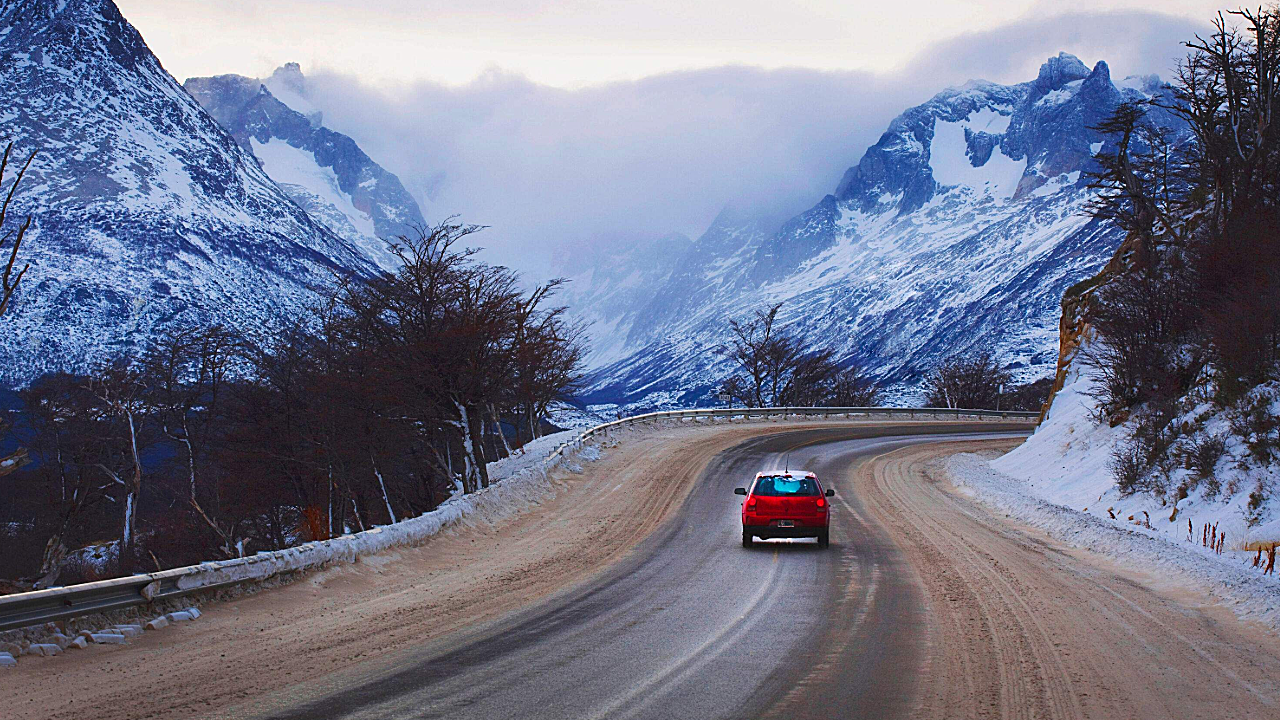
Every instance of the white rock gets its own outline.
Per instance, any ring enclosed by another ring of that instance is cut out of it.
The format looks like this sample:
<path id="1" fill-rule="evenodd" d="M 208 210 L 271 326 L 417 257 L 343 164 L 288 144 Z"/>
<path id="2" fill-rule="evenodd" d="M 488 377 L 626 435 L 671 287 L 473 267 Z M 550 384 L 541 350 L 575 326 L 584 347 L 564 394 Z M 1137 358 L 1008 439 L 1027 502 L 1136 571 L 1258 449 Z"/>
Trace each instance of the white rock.
<path id="1" fill-rule="evenodd" d="M 143 631 L 142 626 L 138 625 L 127 624 L 125 625 L 115 625 L 112 629 L 128 638 L 134 638 L 142 635 Z"/>
<path id="2" fill-rule="evenodd" d="M 196 607 L 193 606 L 186 609 L 184 611 L 191 615 L 192 619 L 198 619 L 202 614 L 200 610 Z"/>
<path id="3" fill-rule="evenodd" d="M 56 644 L 59 648 L 64 649 L 71 643 L 71 639 L 61 633 L 53 633 L 48 638 L 51 643 Z"/>
<path id="4" fill-rule="evenodd" d="M 0 668 L 13 667 L 17 666 L 17 661 L 9 653 L 5 652 L 0 654 Z"/>
<path id="5" fill-rule="evenodd" d="M 47 657 L 55 656 L 61 654 L 61 649 L 58 645 L 50 643 L 40 643 L 31 645 L 29 652 L 33 655 L 39 655 Z"/>
<path id="6" fill-rule="evenodd" d="M 68 648 L 86 649 L 88 645 L 88 640 L 84 637 L 78 636 L 69 641 Z"/>
<path id="7" fill-rule="evenodd" d="M 167 627 L 169 624 L 168 618 L 161 616 L 148 621 L 145 625 L 145 630 L 158 630 Z"/>
<path id="8" fill-rule="evenodd" d="M 92 633 L 90 637 L 91 641 L 98 644 L 126 644 L 127 640 L 123 634 L 102 632 L 98 633 Z"/>
<path id="9" fill-rule="evenodd" d="M 171 622 L 189 621 L 194 619 L 191 614 L 185 611 L 180 611 L 176 612 L 170 613 L 165 617 Z"/>

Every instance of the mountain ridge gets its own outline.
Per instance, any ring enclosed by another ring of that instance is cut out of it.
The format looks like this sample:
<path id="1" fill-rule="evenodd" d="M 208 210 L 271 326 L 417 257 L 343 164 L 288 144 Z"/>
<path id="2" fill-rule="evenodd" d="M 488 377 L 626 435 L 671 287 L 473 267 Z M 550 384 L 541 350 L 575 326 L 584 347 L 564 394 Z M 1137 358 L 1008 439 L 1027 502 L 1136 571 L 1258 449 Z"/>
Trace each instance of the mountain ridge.
<path id="1" fill-rule="evenodd" d="M 185 80 L 182 86 L 225 127 L 244 149 L 257 157 L 266 173 L 303 209 L 339 236 L 357 246 L 384 269 L 393 270 L 400 261 L 388 250 L 386 241 L 411 232 L 425 223 L 419 206 L 396 176 L 371 159 L 352 138 L 323 126 L 321 112 L 302 113 L 277 97 L 262 80 L 231 74 Z M 275 72 L 287 82 L 302 84 L 304 79 L 297 65 L 290 63 Z"/>
<path id="2" fill-rule="evenodd" d="M 1128 78 L 1117 87 L 1104 61 L 1090 68 L 1072 55 L 1063 52 L 1045 62 L 1035 79 L 1009 86 L 978 80 L 947 89 L 896 117 L 877 141 L 842 176 L 834 191 L 772 232 L 741 222 L 715 222 L 688 253 L 701 253 L 701 277 L 671 276 L 654 294 L 648 318 L 628 325 L 624 356 L 594 368 L 584 398 L 587 404 L 636 410 L 711 402 L 717 382 L 730 373 L 725 360 L 715 354 L 729 320 L 760 306 L 782 302 L 781 322 L 813 346 L 833 348 L 844 363 L 864 365 L 888 390 L 891 401 L 913 402 L 923 375 L 949 355 L 991 346 L 1020 382 L 1050 374 L 1055 362 L 1058 307 L 1063 289 L 1101 268 L 1120 239 L 1113 229 L 1082 212 L 1091 195 L 1085 175 L 1108 140 L 1092 129 L 1123 101 L 1145 98 L 1161 89 L 1151 78 Z"/>
<path id="3" fill-rule="evenodd" d="M 316 301 L 318 288 L 331 283 L 335 275 L 368 275 L 376 267 L 365 254 L 318 223 L 288 197 L 218 123 L 168 73 L 111 0 L 7 0 L 0 8 L 6 26 L 0 34 L 0 134 L 15 140 L 19 154 L 38 150 L 36 161 L 15 196 L 13 212 L 34 218 L 22 255 L 32 264 L 7 322 L 13 331 L 0 338 L 0 380 L 20 385 L 47 371 L 84 371 L 112 355 L 132 351 L 164 328 L 219 322 L 260 338 Z"/>

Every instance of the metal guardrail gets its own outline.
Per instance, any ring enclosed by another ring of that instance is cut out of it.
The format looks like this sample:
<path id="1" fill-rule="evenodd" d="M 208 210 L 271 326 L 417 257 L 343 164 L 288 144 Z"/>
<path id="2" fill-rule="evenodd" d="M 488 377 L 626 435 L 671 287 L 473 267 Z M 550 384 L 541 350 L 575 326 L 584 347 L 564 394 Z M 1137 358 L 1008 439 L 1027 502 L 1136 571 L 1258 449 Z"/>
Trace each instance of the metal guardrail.
<path id="1" fill-rule="evenodd" d="M 252 556 L 69 586 L 0 596 L 0 631 L 8 630 L 107 611 L 126 608 L 250 581 L 257 581 L 276 573 L 308 568 L 306 563 L 286 562 L 306 553 L 308 546 L 327 544 L 332 540 L 310 543 L 280 551 L 271 551 Z M 932 420 L 1010 420 L 1033 421 L 1039 416 L 1036 412 L 927 408 L 806 408 L 781 407 L 666 411 L 633 416 L 593 427 L 553 449 L 545 460 L 548 469 L 563 459 L 569 450 L 581 447 L 587 440 L 624 427 L 650 424 L 665 420 L 691 421 L 741 418 L 745 420 L 804 418 L 924 418 Z M 279 570 L 263 576 L 254 573 L 252 566 L 264 563 Z"/>
<path id="2" fill-rule="evenodd" d="M 870 419 L 876 417 L 917 419 L 921 417 L 933 420 L 989 419 L 1035 421 L 1039 416 L 1039 412 L 937 408 L 843 407 L 770 407 L 756 408 L 701 409 L 656 412 L 634 416 L 596 426 L 557 447 L 548 456 L 548 462 L 553 461 L 569 449 L 580 447 L 586 440 L 611 430 L 633 425 L 647 424 L 662 420 L 693 420 L 727 418 L 761 419 L 798 417 L 803 418 L 821 417 L 826 418 L 839 417 L 847 419 L 858 417 Z"/>

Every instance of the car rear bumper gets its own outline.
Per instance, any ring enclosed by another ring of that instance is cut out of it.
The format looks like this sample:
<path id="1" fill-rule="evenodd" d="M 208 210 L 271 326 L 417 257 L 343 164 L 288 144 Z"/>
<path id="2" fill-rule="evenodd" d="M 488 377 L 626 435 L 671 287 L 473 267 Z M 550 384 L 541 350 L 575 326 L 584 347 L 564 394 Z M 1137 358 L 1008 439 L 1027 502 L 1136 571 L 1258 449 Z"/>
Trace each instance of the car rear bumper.
<path id="1" fill-rule="evenodd" d="M 763 539 L 782 538 L 816 538 L 826 533 L 829 528 L 825 525 L 814 525 L 791 527 L 779 527 L 775 525 L 763 526 L 751 526 L 743 525 L 744 533 Z"/>

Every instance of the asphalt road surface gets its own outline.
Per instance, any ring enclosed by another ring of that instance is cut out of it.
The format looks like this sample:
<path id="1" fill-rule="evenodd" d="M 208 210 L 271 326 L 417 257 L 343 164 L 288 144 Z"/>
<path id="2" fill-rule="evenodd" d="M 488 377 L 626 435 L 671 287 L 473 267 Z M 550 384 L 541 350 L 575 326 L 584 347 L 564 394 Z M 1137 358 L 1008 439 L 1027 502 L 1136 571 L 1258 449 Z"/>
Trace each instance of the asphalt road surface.
<path id="1" fill-rule="evenodd" d="M 277 698 L 293 706 L 268 718 L 474 718 L 478 719 L 855 717 L 890 718 L 907 716 L 917 700 L 917 671 L 926 655 L 925 597 L 896 544 L 867 516 L 847 479 L 859 464 L 897 448 L 946 439 L 1015 436 L 1009 432 L 976 434 L 974 425 L 939 425 L 927 428 L 849 427 L 786 432 L 754 438 L 720 454 L 707 468 L 681 510 L 626 559 L 589 584 L 566 592 L 493 626 L 425 645 L 389 669 L 321 697 Z M 812 541 L 765 541 L 748 550 L 740 547 L 740 498 L 732 493 L 757 472 L 782 465 L 814 471 L 838 492 L 833 503 L 831 548 L 822 550 Z"/>

